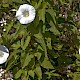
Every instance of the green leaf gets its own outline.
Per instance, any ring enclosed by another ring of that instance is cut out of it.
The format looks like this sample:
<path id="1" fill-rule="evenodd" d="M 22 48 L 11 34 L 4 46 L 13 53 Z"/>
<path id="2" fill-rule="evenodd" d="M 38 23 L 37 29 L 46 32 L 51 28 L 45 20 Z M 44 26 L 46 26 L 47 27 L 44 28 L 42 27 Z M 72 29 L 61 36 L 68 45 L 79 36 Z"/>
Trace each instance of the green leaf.
<path id="1" fill-rule="evenodd" d="M 57 73 L 54 73 L 51 75 L 56 76 L 61 76 Z"/>
<path id="2" fill-rule="evenodd" d="M 21 68 L 15 75 L 14 78 L 17 79 L 21 76 L 22 72 Z"/>
<path id="3" fill-rule="evenodd" d="M 45 9 L 43 9 L 45 8 L 41 9 L 38 11 L 39 19 L 40 20 L 44 21 L 42 22 L 45 23 Z"/>
<path id="4" fill-rule="evenodd" d="M 76 54 L 77 59 L 79 59 L 80 61 L 80 55 L 78 54 Z"/>
<path id="5" fill-rule="evenodd" d="M 47 45 L 50 50 L 52 50 L 51 42 L 51 38 L 47 38 L 46 41 L 47 41 Z"/>
<path id="6" fill-rule="evenodd" d="M 60 35 L 60 33 L 52 21 L 50 21 L 49 25 L 51 26 L 50 31 L 54 33 L 56 35 Z"/>
<path id="7" fill-rule="evenodd" d="M 24 63 L 22 62 L 24 62 L 26 57 L 26 53 L 24 52 L 22 52 L 21 55 L 20 59 L 21 65 L 22 67 Z"/>
<path id="8" fill-rule="evenodd" d="M 68 0 L 70 5 L 72 5 L 72 0 Z"/>
<path id="9" fill-rule="evenodd" d="M 73 80 L 80 80 L 80 72 L 75 72 L 74 75 Z"/>
<path id="10" fill-rule="evenodd" d="M 29 37 L 28 35 L 24 43 L 24 50 L 25 50 L 29 43 L 31 39 L 30 35 Z"/>
<path id="11" fill-rule="evenodd" d="M 64 4 L 65 2 L 65 0 L 59 0 L 61 4 Z"/>
<path id="12" fill-rule="evenodd" d="M 7 34 L 9 31 L 12 27 L 14 22 L 9 23 L 6 27 Z"/>
<path id="13" fill-rule="evenodd" d="M 55 10 L 54 12 L 53 8 L 49 9 L 45 12 L 48 12 L 51 16 L 55 24 L 56 24 L 56 18 L 55 20 L 56 15 Z"/>
<path id="14" fill-rule="evenodd" d="M 53 65 L 51 63 L 49 60 L 50 59 L 45 58 L 41 65 L 43 68 L 50 69 L 54 69 Z"/>
<path id="15" fill-rule="evenodd" d="M 2 3 L 11 3 L 13 1 L 9 0 L 2 0 Z"/>
<path id="16" fill-rule="evenodd" d="M 40 46 L 42 45 L 38 45 L 37 49 L 43 51 L 44 51 L 42 47 Z"/>
<path id="17" fill-rule="evenodd" d="M 80 21 L 79 22 L 78 20 L 77 25 L 80 26 Z"/>
<path id="18" fill-rule="evenodd" d="M 46 75 L 48 75 L 48 79 L 52 78 L 51 77 L 51 73 L 49 72 L 45 72 Z"/>
<path id="19" fill-rule="evenodd" d="M 29 73 L 25 70 L 21 70 L 23 71 L 23 75 L 27 76 L 27 73 Z"/>
<path id="20" fill-rule="evenodd" d="M 38 52 L 34 54 L 37 58 L 39 60 L 41 57 L 41 53 Z"/>
<path id="21" fill-rule="evenodd" d="M 38 12 L 39 20 L 42 20 L 44 24 L 45 22 L 45 15 L 47 4 L 46 2 L 43 2 L 41 7 L 43 7 L 39 9 Z"/>
<path id="22" fill-rule="evenodd" d="M 30 3 L 31 0 L 26 0 Z"/>
<path id="23" fill-rule="evenodd" d="M 6 70 L 8 71 L 9 70 L 13 67 L 15 63 L 19 58 L 19 56 L 15 54 L 17 54 L 19 52 L 20 54 L 21 50 L 16 50 L 12 52 L 11 53 L 11 54 L 8 59 L 8 66 L 6 63 L 7 67 Z M 16 58 L 15 56 L 16 55 Z M 13 58 L 13 56 L 14 56 L 14 57 Z"/>
<path id="24" fill-rule="evenodd" d="M 36 66 L 35 72 L 39 79 L 42 79 L 42 74 L 41 67 L 40 66 Z"/>
<path id="25" fill-rule="evenodd" d="M 24 38 L 22 38 L 21 41 L 21 47 L 23 50 L 24 42 Z"/>
<path id="26" fill-rule="evenodd" d="M 4 4 L 1 6 L 5 7 L 9 7 L 9 4 Z"/>
<path id="27" fill-rule="evenodd" d="M 35 7 L 37 10 L 40 6 L 43 0 L 39 0 L 38 4 L 35 5 Z"/>
<path id="28" fill-rule="evenodd" d="M 62 5 L 63 1 L 64 0 L 59 0 Z"/>
<path id="29" fill-rule="evenodd" d="M 44 73 L 48 75 L 48 79 L 52 78 L 50 77 L 53 76 L 57 76 L 55 77 L 60 76 L 59 74 L 52 72 L 46 72 Z"/>
<path id="30" fill-rule="evenodd" d="M 29 69 L 28 73 L 30 76 L 34 78 L 34 71 L 30 70 Z"/>
<path id="31" fill-rule="evenodd" d="M 37 42 L 41 43 L 40 44 L 43 48 L 45 53 L 45 57 L 47 57 L 47 50 L 45 42 L 43 37 L 41 33 L 39 31 L 39 33 L 34 35 L 37 39 L 36 38 Z"/>
<path id="32" fill-rule="evenodd" d="M 25 68 L 29 63 L 34 56 L 32 55 L 26 55 L 26 59 L 25 60 L 22 68 Z"/>
<path id="33" fill-rule="evenodd" d="M 75 35 L 76 31 L 77 33 L 77 27 L 73 26 L 73 28 L 71 29 Z"/>
<path id="34" fill-rule="evenodd" d="M 77 36 L 77 39 L 80 40 L 80 36 Z"/>
<path id="35" fill-rule="evenodd" d="M 22 71 L 21 80 L 27 80 L 28 74 L 28 73 L 24 68 Z"/>
<path id="36" fill-rule="evenodd" d="M 21 23 L 18 23 L 13 27 L 17 28 L 15 34 L 14 38 L 15 37 L 17 37 L 22 35 L 23 33 L 24 35 L 28 33 L 26 33 L 27 31 L 25 30 L 25 26 L 20 24 Z"/>
<path id="37" fill-rule="evenodd" d="M 54 45 L 54 49 L 57 50 L 61 50 L 63 46 L 63 44 L 59 45 L 61 44 L 56 44 L 58 45 Z"/>
<path id="38" fill-rule="evenodd" d="M 16 43 L 10 46 L 14 48 L 14 49 L 18 49 L 20 46 L 20 41 L 16 41 L 18 42 L 14 42 Z"/>

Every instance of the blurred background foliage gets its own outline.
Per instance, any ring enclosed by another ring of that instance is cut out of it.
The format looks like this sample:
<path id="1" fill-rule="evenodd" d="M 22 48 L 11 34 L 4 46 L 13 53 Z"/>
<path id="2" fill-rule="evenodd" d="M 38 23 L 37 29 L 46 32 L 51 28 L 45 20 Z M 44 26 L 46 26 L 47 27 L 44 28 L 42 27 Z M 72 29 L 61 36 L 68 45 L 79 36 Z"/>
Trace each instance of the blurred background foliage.
<path id="1" fill-rule="evenodd" d="M 13 74 L 14 78 L 14 80 L 80 80 L 80 54 L 78 53 L 80 42 L 80 1 L 78 0 L 0 0 L 0 21 L 3 21 L 3 23 L 0 23 L 0 43 L 1 45 L 5 45 L 9 50 L 10 51 L 10 55 L 7 61 L 7 62 L 2 65 L 7 71 L 11 70 Z M 32 23 L 25 25 L 20 24 L 18 20 L 17 20 L 15 16 L 16 12 L 21 4 L 26 4 L 24 3 L 34 6 L 36 10 L 36 17 L 34 21 Z"/>

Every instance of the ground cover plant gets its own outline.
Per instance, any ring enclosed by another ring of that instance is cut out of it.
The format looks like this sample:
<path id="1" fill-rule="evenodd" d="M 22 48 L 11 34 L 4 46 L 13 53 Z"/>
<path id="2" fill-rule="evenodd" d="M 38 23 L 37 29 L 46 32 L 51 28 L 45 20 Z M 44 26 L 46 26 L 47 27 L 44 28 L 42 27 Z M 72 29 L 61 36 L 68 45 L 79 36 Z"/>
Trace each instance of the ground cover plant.
<path id="1" fill-rule="evenodd" d="M 78 0 L 0 0 L 0 45 L 3 45 L 7 47 L 9 51 L 9 56 L 7 60 L 4 64 L 0 64 L 0 66 L 3 66 L 1 67 L 7 70 L 5 71 L 11 71 L 13 75 L 13 80 L 80 80 L 80 56 L 79 52 L 80 44 L 80 1 Z M 16 13 L 20 6 L 24 4 L 27 4 L 33 6 L 34 8 L 35 15 L 32 21 L 22 23 L 23 19 L 22 21 L 19 20 L 23 17 L 17 19 Z"/>

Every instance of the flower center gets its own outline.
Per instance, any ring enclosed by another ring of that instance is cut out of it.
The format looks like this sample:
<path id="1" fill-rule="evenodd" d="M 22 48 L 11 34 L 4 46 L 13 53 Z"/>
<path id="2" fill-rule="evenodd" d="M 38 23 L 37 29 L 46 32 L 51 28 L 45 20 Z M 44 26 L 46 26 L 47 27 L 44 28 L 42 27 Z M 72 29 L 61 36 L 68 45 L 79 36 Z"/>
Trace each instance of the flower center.
<path id="1" fill-rule="evenodd" d="M 3 57 L 4 54 L 1 50 L 0 53 L 0 57 Z"/>
<path id="2" fill-rule="evenodd" d="M 29 16 L 29 12 L 28 11 L 24 11 L 23 14 L 24 17 L 28 17 Z"/>

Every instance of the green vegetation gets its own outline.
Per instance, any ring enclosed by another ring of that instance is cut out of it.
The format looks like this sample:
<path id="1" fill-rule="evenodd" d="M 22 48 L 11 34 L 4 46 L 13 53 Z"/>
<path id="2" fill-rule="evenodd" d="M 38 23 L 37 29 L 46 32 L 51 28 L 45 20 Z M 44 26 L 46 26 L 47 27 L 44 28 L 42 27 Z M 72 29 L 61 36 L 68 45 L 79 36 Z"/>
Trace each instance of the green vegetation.
<path id="1" fill-rule="evenodd" d="M 7 71 L 11 70 L 13 74 L 14 78 L 14 80 L 80 80 L 80 55 L 78 51 L 79 51 L 80 37 L 80 1 L 78 0 L 0 0 L 0 21 L 1 21 L 3 17 L 5 21 L 6 19 L 6 25 L 4 22 L 3 26 L 0 22 L 0 36 L 1 34 L 0 40 L 0 44 L 3 45 L 4 45 L 9 49 L 10 55 L 6 63 L 5 63 L 0 66 L 3 66 Z M 28 24 L 24 25 L 23 25 L 16 19 L 15 14 L 16 16 L 16 11 L 14 11 L 14 9 L 17 10 L 21 4 L 26 4 L 24 3 L 32 5 L 36 10 L 36 17 L 34 21 Z M 3 30 L 6 29 L 6 31 Z"/>

